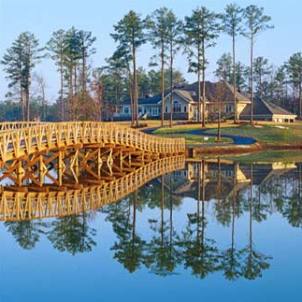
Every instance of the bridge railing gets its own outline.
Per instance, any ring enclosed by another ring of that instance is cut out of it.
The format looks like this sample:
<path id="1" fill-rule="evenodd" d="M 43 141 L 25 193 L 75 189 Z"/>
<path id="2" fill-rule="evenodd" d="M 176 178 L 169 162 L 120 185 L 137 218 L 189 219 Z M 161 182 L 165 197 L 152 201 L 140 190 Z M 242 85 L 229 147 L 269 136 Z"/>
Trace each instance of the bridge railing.
<path id="1" fill-rule="evenodd" d="M 41 124 L 41 122 L 35 122 L 29 121 L 31 122 L 24 122 L 17 121 L 13 122 L 0 122 L 0 131 L 12 130 L 26 128 L 33 127 Z"/>
<path id="2" fill-rule="evenodd" d="M 158 160 L 150 163 L 123 177 L 113 181 L 99 185 L 91 186 L 76 190 L 45 192 L 20 192 L 2 191 L 0 194 L 0 220 L 7 221 L 14 221 L 52 217 L 60 217 L 79 214 L 86 211 L 93 211 L 98 209 L 105 205 L 118 201 L 136 190 L 149 181 L 161 175 L 175 171 L 184 168 L 185 161 L 184 156 L 175 156 Z"/>
<path id="3" fill-rule="evenodd" d="M 9 160 L 15 159 L 38 152 L 42 152 L 48 150 L 80 144 L 112 144 L 124 146 L 155 153 L 162 154 L 175 154 L 184 153 L 185 149 L 185 141 L 181 138 L 174 139 L 158 137 L 146 134 L 140 131 L 112 123 L 90 122 L 64 122 L 60 123 L 53 123 L 39 124 L 23 128 L 13 129 L 10 131 L 0 131 L 0 161 L 5 162 Z"/>

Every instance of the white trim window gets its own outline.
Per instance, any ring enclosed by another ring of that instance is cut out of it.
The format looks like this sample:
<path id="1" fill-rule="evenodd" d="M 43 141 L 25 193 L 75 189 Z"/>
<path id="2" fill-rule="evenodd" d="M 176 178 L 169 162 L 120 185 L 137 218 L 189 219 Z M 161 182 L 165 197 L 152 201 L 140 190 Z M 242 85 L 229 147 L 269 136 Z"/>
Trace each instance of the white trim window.
<path id="1" fill-rule="evenodd" d="M 123 113 L 126 115 L 130 114 L 129 106 L 124 106 L 123 109 Z"/>
<path id="2" fill-rule="evenodd" d="M 151 107 L 151 115 L 154 116 L 158 116 L 158 108 L 156 107 Z"/>
<path id="3" fill-rule="evenodd" d="M 226 104 L 225 107 L 225 112 L 228 113 L 232 113 L 233 111 L 233 105 L 231 104 Z"/>
<path id="4" fill-rule="evenodd" d="M 181 113 L 182 112 L 182 108 L 180 103 L 178 101 L 174 101 L 173 106 L 173 112 L 176 113 Z"/>

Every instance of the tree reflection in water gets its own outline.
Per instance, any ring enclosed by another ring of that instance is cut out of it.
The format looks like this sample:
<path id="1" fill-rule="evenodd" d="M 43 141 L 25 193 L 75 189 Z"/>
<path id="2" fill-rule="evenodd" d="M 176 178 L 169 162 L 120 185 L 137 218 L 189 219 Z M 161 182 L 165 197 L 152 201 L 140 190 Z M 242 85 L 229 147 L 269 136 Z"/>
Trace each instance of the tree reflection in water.
<path id="1" fill-rule="evenodd" d="M 216 244 L 215 240 L 207 238 L 205 234 L 206 225 L 207 223 L 205 215 L 205 166 L 204 161 L 198 165 L 197 184 L 196 212 L 188 214 L 188 223 L 178 240 L 178 243 L 182 251 L 182 259 L 185 268 L 191 268 L 192 274 L 201 278 L 205 278 L 210 273 L 216 271 L 219 267 L 220 256 Z M 201 204 L 201 210 L 200 207 L 200 202 Z"/>
<path id="2" fill-rule="evenodd" d="M 166 184 L 165 176 L 160 177 L 160 198 L 159 196 L 160 204 L 159 206 L 160 210 L 160 219 L 149 219 L 150 228 L 153 232 L 153 236 L 146 246 L 147 247 L 145 259 L 147 268 L 152 272 L 158 275 L 165 276 L 174 273 L 179 261 L 179 252 L 174 242 L 175 231 L 173 225 L 173 199 L 171 179 L 171 174 Z M 169 208 L 169 220 L 165 222 L 164 216 L 165 212 L 165 208 Z"/>
<path id="3" fill-rule="evenodd" d="M 203 161 L 196 163 L 189 163 L 186 170 L 169 174 L 152 181 L 119 202 L 106 206 L 100 210 L 105 217 L 106 222 L 111 224 L 114 235 L 114 243 L 111 248 L 113 258 L 131 273 L 141 269 L 145 269 L 159 276 L 166 276 L 186 270 L 198 278 L 204 278 L 213 273 L 221 273 L 228 281 L 243 278 L 251 280 L 261 278 L 265 270 L 269 269 L 272 257 L 261 252 L 256 247 L 254 232 L 254 224 L 261 224 L 277 212 L 293 227 L 302 228 L 302 202 L 301 198 L 302 182 L 302 166 L 283 167 L 279 165 L 277 169 L 271 164 L 242 164 L 226 162 L 219 159 L 215 161 Z M 92 251 L 96 244 L 96 230 L 91 225 L 91 214 L 84 213 L 80 215 L 60 218 L 47 221 L 36 221 L 6 222 L 5 226 L 22 248 L 31 249 L 35 247 L 41 236 L 45 235 L 56 249 L 73 255 Z M 209 230 L 212 223 L 229 230 L 228 242 L 224 247 L 211 236 Z M 241 216 L 247 218 L 248 241 L 246 246 L 239 247 L 238 220 Z M 142 231 L 139 218 L 146 219 L 149 231 Z M 175 223 L 175 212 L 183 218 L 181 224 Z M 193 210 L 188 211 L 186 205 L 193 201 Z"/>
<path id="4" fill-rule="evenodd" d="M 19 221 L 15 222 L 5 222 L 5 226 L 10 233 L 14 236 L 19 246 L 27 250 L 33 249 L 36 245 L 36 244 L 39 240 L 41 234 L 45 234 L 46 224 L 46 223 L 39 221 Z"/>
<path id="5" fill-rule="evenodd" d="M 114 254 L 114 258 L 122 264 L 131 273 L 137 270 L 140 266 L 144 259 L 143 256 L 143 250 L 145 246 L 145 241 L 140 238 L 136 231 L 137 207 L 139 206 L 138 193 L 134 192 L 128 199 L 128 207 L 123 207 L 121 212 L 117 211 L 118 208 L 114 205 L 112 206 L 113 210 L 113 213 L 108 212 L 107 220 L 112 223 L 113 229 L 116 235 L 117 240 L 111 249 L 113 250 Z"/>
<path id="6" fill-rule="evenodd" d="M 247 246 L 239 252 L 243 258 L 242 269 L 242 273 L 245 278 L 252 280 L 262 276 L 262 271 L 269 268 L 269 264 L 268 260 L 272 258 L 256 251 L 254 246 L 253 239 L 253 219 L 254 207 L 257 200 L 255 200 L 254 195 L 253 188 L 254 184 L 253 183 L 254 177 L 253 172 L 254 174 L 253 164 L 250 168 L 251 173 L 250 192 L 248 200 L 249 224 L 249 242 Z M 256 216 L 257 218 L 261 217 L 262 218 L 267 217 L 261 214 Z M 261 205 L 260 207 L 257 207 L 258 211 L 262 209 Z M 259 220 L 262 221 L 262 219 Z"/>
<path id="7" fill-rule="evenodd" d="M 73 255 L 78 254 L 76 253 L 90 252 L 96 244 L 93 237 L 96 235 L 96 229 L 89 227 L 88 217 L 88 213 L 83 213 L 78 216 L 71 216 L 60 218 L 54 221 L 50 225 L 50 229 L 47 233 L 48 238 L 55 248 L 62 252 L 68 252 Z"/>

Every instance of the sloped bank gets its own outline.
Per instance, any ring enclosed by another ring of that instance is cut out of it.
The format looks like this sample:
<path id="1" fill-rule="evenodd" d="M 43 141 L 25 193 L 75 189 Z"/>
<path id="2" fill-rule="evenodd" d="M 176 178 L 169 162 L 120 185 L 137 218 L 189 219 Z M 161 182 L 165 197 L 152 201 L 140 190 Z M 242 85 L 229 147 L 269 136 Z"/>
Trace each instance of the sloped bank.
<path id="1" fill-rule="evenodd" d="M 282 144 L 278 145 L 276 144 L 258 143 L 248 145 L 243 145 L 229 144 L 224 146 L 222 145 L 210 145 L 194 147 L 187 146 L 186 153 L 187 157 L 192 158 L 198 157 L 204 155 L 232 155 L 243 154 L 255 152 L 274 150 L 302 150 L 302 144 Z"/>

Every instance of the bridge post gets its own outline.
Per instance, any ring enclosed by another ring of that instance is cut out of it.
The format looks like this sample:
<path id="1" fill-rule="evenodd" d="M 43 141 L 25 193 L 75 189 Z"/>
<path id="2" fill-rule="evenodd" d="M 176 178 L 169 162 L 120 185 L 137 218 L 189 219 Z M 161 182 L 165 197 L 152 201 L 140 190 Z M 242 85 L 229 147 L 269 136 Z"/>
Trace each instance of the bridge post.
<path id="1" fill-rule="evenodd" d="M 57 173 L 59 186 L 62 186 L 63 182 L 63 175 L 65 170 L 64 157 L 64 151 L 60 150 L 58 152 L 57 163 L 58 161 L 57 168 Z"/>
<path id="2" fill-rule="evenodd" d="M 22 162 L 20 159 L 17 164 L 16 174 L 17 186 L 22 186 L 23 182 L 23 178 L 25 174 L 25 171 L 22 166 Z"/>
<path id="3" fill-rule="evenodd" d="M 79 150 L 77 149 L 71 159 L 70 164 L 70 169 L 74 178 L 76 183 L 78 184 L 79 182 L 78 178 L 79 174 Z"/>
<path id="4" fill-rule="evenodd" d="M 46 167 L 44 162 L 43 155 L 40 155 L 39 158 L 39 186 L 42 187 L 44 183 L 45 179 L 45 177 L 48 171 L 47 167 Z"/>
<path id="5" fill-rule="evenodd" d="M 99 178 L 101 178 L 101 170 L 103 163 L 102 157 L 101 148 L 98 148 L 97 157 L 97 173 Z"/>

